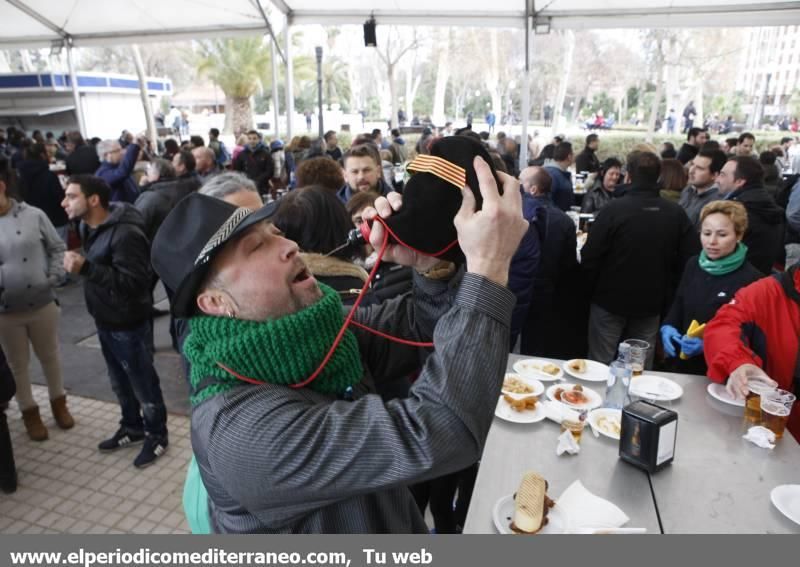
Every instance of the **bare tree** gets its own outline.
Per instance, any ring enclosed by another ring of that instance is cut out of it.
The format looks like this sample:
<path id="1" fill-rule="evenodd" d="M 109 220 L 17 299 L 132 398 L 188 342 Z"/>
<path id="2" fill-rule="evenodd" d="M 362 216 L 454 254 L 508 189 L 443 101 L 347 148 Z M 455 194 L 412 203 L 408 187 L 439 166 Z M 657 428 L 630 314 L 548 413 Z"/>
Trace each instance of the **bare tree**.
<path id="1" fill-rule="evenodd" d="M 445 98 L 447 86 L 450 78 L 450 50 L 452 29 L 444 30 L 438 44 L 437 71 L 434 92 L 432 119 L 435 124 L 444 124 L 447 119 L 445 112 Z"/>
<path id="2" fill-rule="evenodd" d="M 398 64 L 403 57 L 410 51 L 417 48 L 419 44 L 416 30 L 412 28 L 412 36 L 409 38 L 404 38 L 397 27 L 391 26 L 385 35 L 386 39 L 376 50 L 378 56 L 385 66 L 391 103 L 391 113 L 389 120 L 392 127 L 397 127 L 397 113 L 399 108 L 398 104 L 397 87 L 395 81 L 395 74 Z"/>

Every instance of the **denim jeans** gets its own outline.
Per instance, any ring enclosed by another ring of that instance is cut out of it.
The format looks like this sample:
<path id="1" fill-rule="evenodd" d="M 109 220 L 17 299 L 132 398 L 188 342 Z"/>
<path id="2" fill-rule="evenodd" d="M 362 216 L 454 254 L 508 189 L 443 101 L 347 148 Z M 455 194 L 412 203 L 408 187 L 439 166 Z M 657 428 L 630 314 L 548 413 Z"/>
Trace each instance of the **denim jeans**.
<path id="1" fill-rule="evenodd" d="M 121 331 L 98 329 L 98 336 L 107 366 L 112 388 L 118 399 L 122 414 L 120 425 L 134 432 L 144 431 L 152 435 L 167 435 L 166 410 L 160 386 L 160 380 L 153 363 L 153 354 L 149 347 L 152 343 L 152 323 L 149 319 L 135 328 Z"/>

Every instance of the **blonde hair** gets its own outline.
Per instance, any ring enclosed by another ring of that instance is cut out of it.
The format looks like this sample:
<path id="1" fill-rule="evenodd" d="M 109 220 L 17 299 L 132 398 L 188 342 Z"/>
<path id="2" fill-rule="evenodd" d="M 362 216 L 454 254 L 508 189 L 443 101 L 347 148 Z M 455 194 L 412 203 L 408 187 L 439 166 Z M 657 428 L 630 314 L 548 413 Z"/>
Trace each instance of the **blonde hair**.
<path id="1" fill-rule="evenodd" d="M 740 203 L 735 201 L 721 200 L 719 201 L 713 201 L 704 206 L 700 214 L 700 218 L 701 224 L 708 216 L 718 213 L 725 215 L 730 219 L 734 226 L 734 232 L 738 238 L 742 238 L 748 227 L 748 220 L 746 208 Z"/>

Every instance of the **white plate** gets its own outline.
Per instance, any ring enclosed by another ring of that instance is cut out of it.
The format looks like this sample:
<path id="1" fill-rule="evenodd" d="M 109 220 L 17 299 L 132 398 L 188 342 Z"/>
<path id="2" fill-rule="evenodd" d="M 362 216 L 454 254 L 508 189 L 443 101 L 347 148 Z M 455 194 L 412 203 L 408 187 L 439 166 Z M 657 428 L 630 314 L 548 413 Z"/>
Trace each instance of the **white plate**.
<path id="1" fill-rule="evenodd" d="M 533 411 L 527 410 L 520 412 L 512 409 L 510 405 L 504 400 L 503 396 L 500 396 L 496 408 L 495 414 L 498 418 L 515 423 L 535 423 L 541 421 L 546 418 L 546 412 L 541 401 L 537 403 L 536 407 Z"/>
<path id="2" fill-rule="evenodd" d="M 683 391 L 682 387 L 672 380 L 652 375 L 641 375 L 632 378 L 629 390 L 631 394 L 637 397 L 655 401 L 672 401 L 678 399 L 683 395 Z"/>
<path id="3" fill-rule="evenodd" d="M 522 382 L 531 387 L 534 390 L 530 393 L 525 394 L 510 392 L 503 389 L 502 392 L 513 397 L 522 397 L 530 395 L 540 396 L 545 391 L 544 385 L 538 380 L 515 373 L 506 373 L 504 379 L 508 379 L 510 376 L 518 379 Z"/>
<path id="4" fill-rule="evenodd" d="M 707 385 L 707 391 L 710 396 L 721 402 L 731 405 L 741 407 L 745 407 L 745 400 L 732 398 L 725 388 L 725 385 L 712 382 Z"/>
<path id="5" fill-rule="evenodd" d="M 506 534 L 519 535 L 511 530 L 510 525 L 512 523 L 515 507 L 513 494 L 505 496 L 498 500 L 493 509 L 493 520 L 495 527 L 500 534 Z M 548 524 L 541 529 L 536 535 L 541 534 L 561 534 L 565 533 L 566 527 L 565 519 L 562 515 L 557 504 L 548 511 Z"/>
<path id="6" fill-rule="evenodd" d="M 569 368 L 569 365 L 573 360 L 566 361 L 563 365 L 563 370 L 571 376 L 577 379 L 593 382 L 606 382 L 609 374 L 609 367 L 606 365 L 595 361 L 584 359 L 587 366 L 586 372 L 582 373 L 576 371 Z"/>
<path id="7" fill-rule="evenodd" d="M 601 396 L 596 391 L 584 387 L 583 392 L 589 400 L 583 404 L 563 404 L 571 408 L 581 410 L 589 410 L 600 407 L 603 401 Z M 554 394 L 557 389 L 570 390 L 573 388 L 574 384 L 568 383 L 563 384 L 555 384 L 550 386 L 546 391 L 546 395 L 550 400 L 557 401 Z"/>
<path id="8" fill-rule="evenodd" d="M 773 489 L 770 494 L 771 501 L 776 508 L 788 518 L 794 522 L 800 525 L 800 485 L 782 485 Z"/>
<path id="9" fill-rule="evenodd" d="M 619 424 L 621 424 L 621 410 L 609 408 L 598 408 L 589 412 L 587 419 L 591 426 L 592 426 L 601 434 L 612 439 L 619 440 L 621 435 L 605 429 L 600 425 L 600 419 L 604 417 L 607 419 L 616 421 Z"/>
<path id="10" fill-rule="evenodd" d="M 563 378 L 563 371 L 555 364 L 554 364 L 558 369 L 558 373 L 555 375 L 548 374 L 540 369 L 549 362 L 547 361 L 539 359 L 523 359 L 514 363 L 512 368 L 517 373 L 529 378 L 536 379 L 543 381 L 553 381 Z"/>

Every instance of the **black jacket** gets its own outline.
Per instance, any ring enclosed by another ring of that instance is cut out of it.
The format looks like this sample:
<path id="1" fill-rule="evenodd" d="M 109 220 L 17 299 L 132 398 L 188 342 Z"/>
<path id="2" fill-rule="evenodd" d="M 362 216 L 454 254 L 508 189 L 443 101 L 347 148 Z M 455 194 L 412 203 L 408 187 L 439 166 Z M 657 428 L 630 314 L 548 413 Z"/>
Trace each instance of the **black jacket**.
<path id="1" fill-rule="evenodd" d="M 242 172 L 255 183 L 259 192 L 263 194 L 269 191 L 269 182 L 272 178 L 274 174 L 274 163 L 269 149 L 261 143 L 254 149 L 247 146 L 239 153 L 233 165 L 233 170 Z"/>
<path id="2" fill-rule="evenodd" d="M 587 281 L 593 287 L 592 302 L 612 313 L 628 317 L 660 315 L 671 303 L 673 294 L 687 260 L 699 251 L 699 239 L 685 211 L 678 205 L 661 198 L 656 187 L 650 188 L 632 186 L 623 198 L 615 199 L 603 208 L 597 216 L 581 253 L 583 270 Z"/>
<path id="3" fill-rule="evenodd" d="M 600 163 L 594 151 L 587 147 L 577 155 L 575 162 L 576 172 L 580 173 L 586 171 L 591 173 L 599 171 L 600 167 Z"/>
<path id="4" fill-rule="evenodd" d="M 145 233 L 151 242 L 162 223 L 171 210 L 180 200 L 200 188 L 200 180 L 195 174 L 189 174 L 176 179 L 168 179 L 154 183 L 141 193 L 135 203 L 135 207 L 142 213 Z"/>
<path id="5" fill-rule="evenodd" d="M 65 161 L 67 174 L 69 175 L 84 174 L 93 174 L 100 168 L 100 161 L 95 148 L 88 145 L 80 145 L 72 153 L 68 155 Z"/>
<path id="6" fill-rule="evenodd" d="M 135 327 L 151 317 L 152 297 L 150 292 L 152 275 L 150 264 L 150 244 L 145 234 L 142 215 L 134 206 L 126 203 L 111 203 L 109 217 L 94 230 L 84 223 L 80 224 L 80 234 L 86 259 L 80 273 L 85 276 L 84 291 L 87 308 L 99 328 L 114 330 L 123 330 Z"/>
<path id="7" fill-rule="evenodd" d="M 746 186 L 731 194 L 727 198 L 741 203 L 746 207 L 748 218 L 748 228 L 742 241 L 748 246 L 747 260 L 757 269 L 766 275 L 770 274 L 773 265 L 781 261 L 784 255 L 783 246 L 785 212 L 780 208 L 762 186 Z"/>
<path id="8" fill-rule="evenodd" d="M 44 211 L 48 218 L 55 227 L 60 227 L 68 223 L 68 218 L 61 204 L 64 197 L 64 191 L 56 175 L 50 171 L 48 162 L 41 160 L 24 160 L 19 164 L 20 180 L 20 186 L 24 200 L 28 204 Z"/>
<path id="9" fill-rule="evenodd" d="M 681 334 L 685 334 L 692 320 L 696 320 L 702 325 L 712 319 L 719 308 L 731 301 L 738 290 L 763 277 L 758 270 L 746 261 L 736 270 L 728 274 L 715 276 L 703 270 L 699 265 L 698 256 L 694 256 L 687 261 L 671 307 L 662 324 L 674 326 Z M 704 358 L 701 354 L 686 361 L 680 361 L 677 369 L 684 373 L 705 375 L 707 369 Z"/>
<path id="10" fill-rule="evenodd" d="M 684 165 L 695 158 L 699 152 L 699 148 L 691 145 L 687 143 L 684 143 L 679 150 L 677 156 L 677 160 L 681 162 Z"/>

